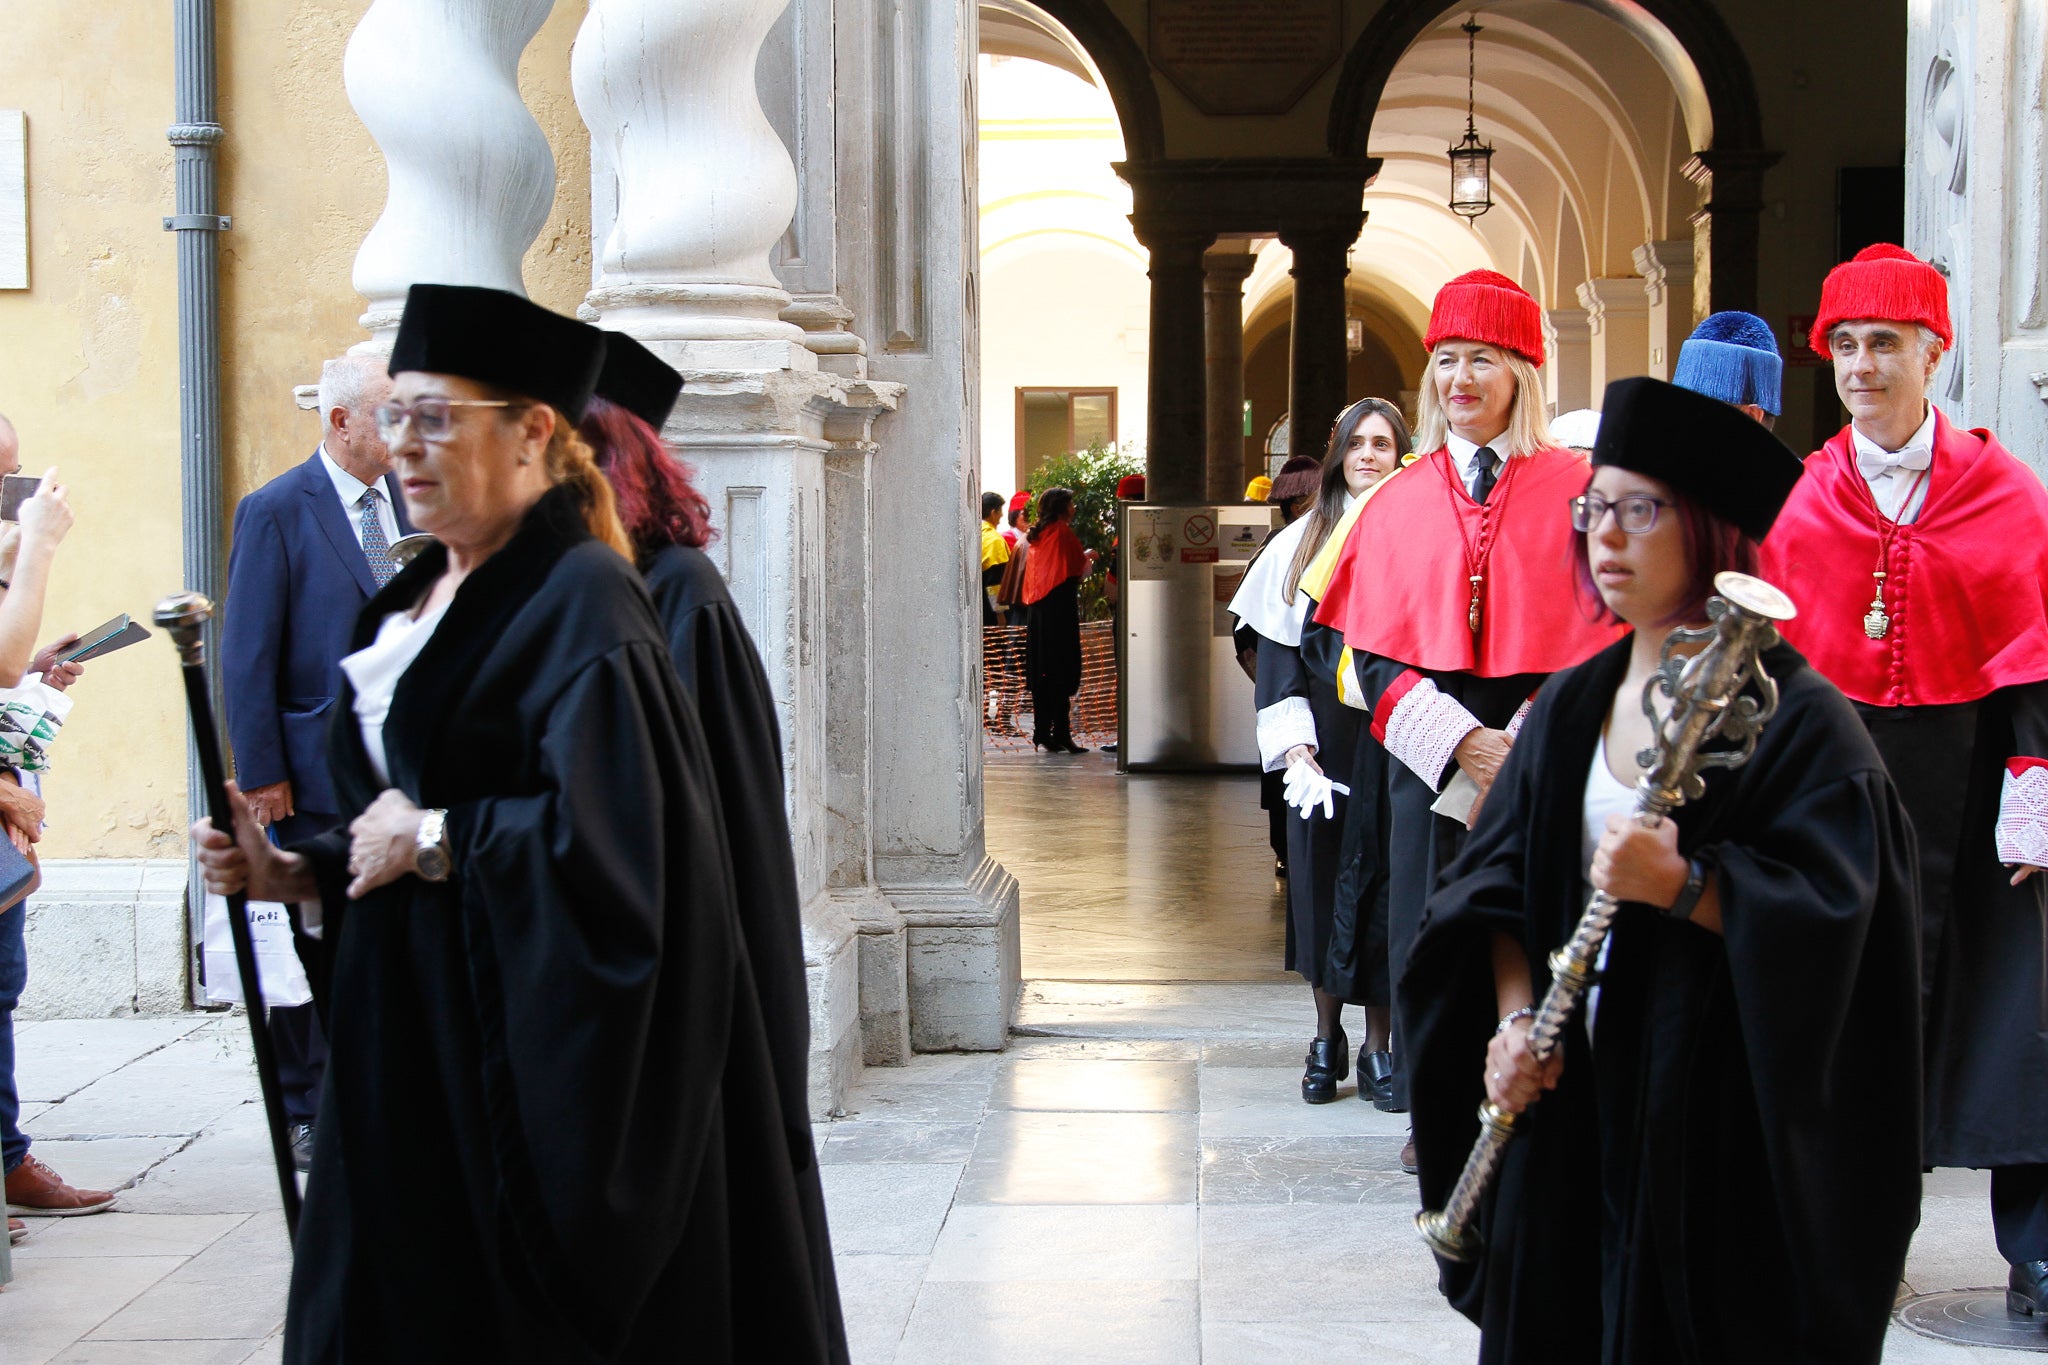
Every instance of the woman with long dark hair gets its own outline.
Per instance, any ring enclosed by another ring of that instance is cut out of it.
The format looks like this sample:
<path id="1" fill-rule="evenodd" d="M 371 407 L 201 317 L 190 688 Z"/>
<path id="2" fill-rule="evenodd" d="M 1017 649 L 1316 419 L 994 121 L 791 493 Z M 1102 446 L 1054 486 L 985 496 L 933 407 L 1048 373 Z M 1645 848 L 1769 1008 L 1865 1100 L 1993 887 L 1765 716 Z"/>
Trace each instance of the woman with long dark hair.
<path id="1" fill-rule="evenodd" d="M 1033 748 L 1078 754 L 1087 751 L 1073 740 L 1070 715 L 1071 700 L 1080 688 L 1082 668 L 1078 593 L 1080 582 L 1092 569 L 1094 553 L 1083 548 L 1071 525 L 1075 497 L 1070 489 L 1055 486 L 1039 496 L 1037 519 L 1028 536 L 1029 549 L 1021 600 L 1030 608 L 1026 641 L 1027 684 L 1034 700 Z"/>
<path id="2" fill-rule="evenodd" d="M 624 333 L 607 333 L 606 361 L 578 430 L 615 493 L 619 513 L 680 680 L 701 714 L 734 867 L 748 965 L 760 1006 L 830 1359 L 842 1363 L 848 1356 L 808 1107 L 809 1016 L 799 893 L 783 796 L 781 743 L 774 702 L 759 656 L 722 577 L 704 549 L 714 540 L 709 503 L 659 436 L 683 387 L 679 373 Z"/>
<path id="3" fill-rule="evenodd" d="M 1544 685 L 1469 840 L 1431 900 L 1399 991 L 1425 1207 L 1440 1208 L 1477 1135 L 1480 1100 L 1524 1116 L 1479 1219 L 1486 1249 L 1474 1263 L 1443 1263 L 1442 1289 L 1482 1330 L 1481 1362 L 1877 1361 L 1920 1205 L 1918 970 L 1912 834 L 1878 753 L 1846 699 L 1787 644 L 1761 654 L 1778 702 L 1746 764 L 1703 772 L 1704 795 L 1654 824 L 1633 815 L 1640 753 L 1656 743 L 1644 696 L 1667 648 L 1686 656 L 1702 647 L 1668 640 L 1674 627 L 1704 627 L 1716 572 L 1747 569 L 1802 470 L 1797 457 L 1736 407 L 1649 378 L 1609 386 L 1590 475 L 1569 509 L 1581 602 L 1632 633 Z M 1549 954 L 1571 935 L 1593 888 L 1620 899 L 1595 1002 L 1568 1023 L 1546 1065 L 1530 1053 L 1531 1016 L 1550 979 Z M 1772 1311 L 1759 1314 L 1733 1290 L 1744 1283 L 1773 1285 Z"/>
<path id="4" fill-rule="evenodd" d="M 1249 570 L 1229 609 L 1258 636 L 1255 687 L 1262 765 L 1267 772 L 1285 771 L 1287 804 L 1295 808 L 1286 821 L 1288 904 L 1285 966 L 1300 973 L 1313 990 L 1317 1022 L 1301 1082 L 1306 1103 L 1328 1103 L 1352 1065 L 1340 1015 L 1346 1002 L 1366 1005 L 1367 1037 L 1359 1058 L 1359 1095 L 1371 1100 L 1392 1075 L 1388 1049 L 1390 996 L 1384 956 L 1350 951 L 1332 971 L 1331 934 L 1344 894 L 1358 895 L 1364 883 L 1350 868 L 1357 860 L 1379 861 L 1377 818 L 1368 818 L 1369 833 L 1352 828 L 1350 801 L 1332 785 L 1358 786 L 1353 764 L 1363 728 L 1358 712 L 1341 704 L 1332 685 L 1310 674 L 1301 655 L 1302 626 L 1314 603 L 1298 589 L 1302 573 L 1349 507 L 1399 466 L 1411 439 L 1398 409 L 1381 399 L 1365 397 L 1339 415 L 1323 458 L 1312 509 L 1273 536 Z"/>

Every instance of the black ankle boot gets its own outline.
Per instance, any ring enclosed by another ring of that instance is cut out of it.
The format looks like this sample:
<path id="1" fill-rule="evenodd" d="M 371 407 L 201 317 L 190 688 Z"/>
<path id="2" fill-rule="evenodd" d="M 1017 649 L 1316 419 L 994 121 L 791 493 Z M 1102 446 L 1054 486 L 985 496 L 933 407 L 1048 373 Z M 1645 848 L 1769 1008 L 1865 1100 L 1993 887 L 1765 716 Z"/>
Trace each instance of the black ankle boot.
<path id="1" fill-rule="evenodd" d="M 1340 1027 L 1333 1037 L 1313 1039 L 1305 1061 L 1305 1069 L 1302 1081 L 1302 1095 L 1305 1102 L 1312 1104 L 1328 1103 L 1336 1098 L 1336 1086 L 1349 1075 L 1349 1053 L 1348 1040 Z"/>
<path id="2" fill-rule="evenodd" d="M 1362 1049 L 1358 1061 L 1359 1084 L 1358 1089 L 1359 1099 L 1370 1101 L 1377 1108 L 1386 1112 L 1394 1112 L 1394 1062 L 1390 1051 L 1366 1051 Z"/>
<path id="3" fill-rule="evenodd" d="M 2048 1315 L 2048 1260 L 2034 1260 L 2013 1265 L 2010 1270 L 2006 1298 L 2008 1314 L 2029 1317 Z"/>

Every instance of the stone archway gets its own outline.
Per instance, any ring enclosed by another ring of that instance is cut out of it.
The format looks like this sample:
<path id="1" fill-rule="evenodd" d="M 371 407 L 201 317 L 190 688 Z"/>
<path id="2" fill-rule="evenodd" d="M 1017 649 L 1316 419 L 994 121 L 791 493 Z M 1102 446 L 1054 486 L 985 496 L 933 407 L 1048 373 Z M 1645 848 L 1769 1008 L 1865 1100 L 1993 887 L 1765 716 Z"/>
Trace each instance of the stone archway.
<path id="1" fill-rule="evenodd" d="M 1708 272 L 1706 293 L 1711 309 L 1756 307 L 1762 174 L 1778 157 L 1763 145 L 1761 110 L 1749 62 L 1724 21 L 1706 0 L 1646 0 L 1625 4 L 1615 0 L 1575 0 L 1622 25 L 1650 49 L 1677 90 L 1693 143 L 1693 157 L 1685 172 L 1701 189 L 1702 201 L 1694 222 L 1701 260 Z M 1396 66 L 1425 31 L 1462 6 L 1453 0 L 1388 0 L 1368 23 L 1350 51 L 1332 101 L 1328 134 L 1333 157 L 1363 157 L 1369 144 L 1374 119 Z"/>

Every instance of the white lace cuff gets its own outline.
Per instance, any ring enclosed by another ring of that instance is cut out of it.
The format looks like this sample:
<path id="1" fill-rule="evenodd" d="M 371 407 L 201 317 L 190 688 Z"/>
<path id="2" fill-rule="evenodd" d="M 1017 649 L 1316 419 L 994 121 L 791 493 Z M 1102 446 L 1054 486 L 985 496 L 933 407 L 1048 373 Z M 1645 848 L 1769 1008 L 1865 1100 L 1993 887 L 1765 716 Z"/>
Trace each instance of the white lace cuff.
<path id="1" fill-rule="evenodd" d="M 2017 757 L 2007 762 L 1995 834 L 1998 859 L 2003 863 L 2048 867 L 2048 760 L 2028 757 Z"/>
<path id="2" fill-rule="evenodd" d="M 1257 712 L 1257 735 L 1264 772 L 1278 771 L 1285 766 L 1285 755 L 1294 745 L 1305 744 L 1313 748 L 1317 745 L 1317 734 L 1313 715 L 1308 698 L 1291 695 Z"/>
<path id="3" fill-rule="evenodd" d="M 1442 693 L 1432 681 L 1410 670 L 1387 691 L 1373 710 L 1372 732 L 1386 750 L 1420 777 L 1433 791 L 1441 789 L 1444 770 L 1452 761 L 1457 745 L 1473 730 L 1482 728 L 1479 721 L 1456 700 Z"/>
<path id="4" fill-rule="evenodd" d="M 1519 733 L 1525 722 L 1533 706 L 1533 697 L 1523 703 L 1513 715 L 1505 728 L 1504 733 L 1511 739 L 1518 737 Z"/>

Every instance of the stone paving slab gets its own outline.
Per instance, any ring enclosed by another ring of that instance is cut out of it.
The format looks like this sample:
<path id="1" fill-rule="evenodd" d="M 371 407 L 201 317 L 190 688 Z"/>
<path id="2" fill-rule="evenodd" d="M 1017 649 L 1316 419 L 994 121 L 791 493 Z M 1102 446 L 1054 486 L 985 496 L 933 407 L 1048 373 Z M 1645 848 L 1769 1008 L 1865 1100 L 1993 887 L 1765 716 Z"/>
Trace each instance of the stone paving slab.
<path id="1" fill-rule="evenodd" d="M 1410 1227 L 1415 1191 L 1395 1161 L 1405 1122 L 1345 1095 L 1329 1106 L 1302 1106 L 1297 1095 L 1304 1002 L 1298 987 L 1032 982 L 1034 1029 L 1004 1054 L 938 1055 L 867 1073 L 847 1116 L 817 1134 L 855 1365 L 920 1365 L 933 1361 L 1199 1361 L 1222 1365 L 1327 1357 L 1435 1365 L 1474 1358 L 1477 1333 L 1436 1296 L 1433 1268 Z M 87 1219 L 36 1220 L 0 1302 L 0 1365 L 276 1365 L 288 1265 L 261 1111 L 240 1019 L 193 1015 L 171 1020 L 46 1021 L 19 1029 L 23 1068 L 48 1098 L 27 1112 L 38 1151 L 66 1176 L 122 1185 L 117 1212 Z M 2001 1283 L 1982 1172 L 1931 1173 L 1906 1278 L 1915 1293 Z M 1989 1365 L 2011 1354 L 1928 1342 L 1895 1326 L 1887 1340 L 1886 1365 Z"/>

